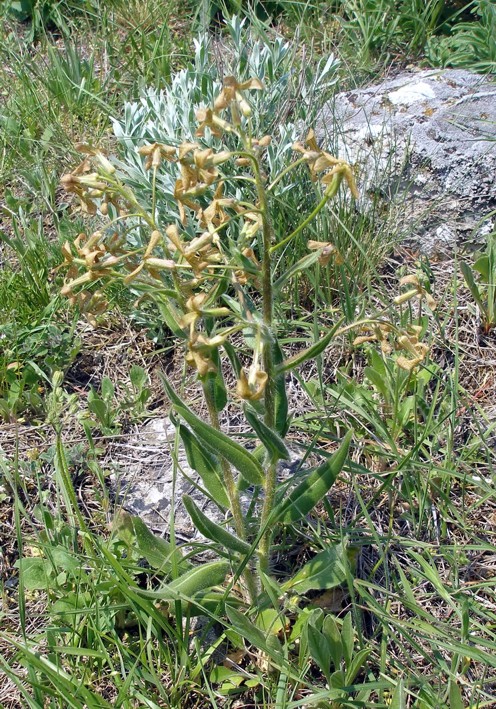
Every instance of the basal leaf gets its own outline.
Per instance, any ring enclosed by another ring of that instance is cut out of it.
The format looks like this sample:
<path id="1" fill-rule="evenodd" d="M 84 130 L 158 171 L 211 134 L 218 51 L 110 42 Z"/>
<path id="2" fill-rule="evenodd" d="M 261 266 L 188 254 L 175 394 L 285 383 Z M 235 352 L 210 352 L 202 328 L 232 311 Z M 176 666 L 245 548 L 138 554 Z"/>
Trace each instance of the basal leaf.
<path id="1" fill-rule="evenodd" d="M 283 584 L 282 590 L 286 592 L 290 590 L 293 593 L 304 594 L 312 590 L 324 590 L 333 588 L 340 585 L 346 581 L 345 561 L 346 551 L 345 546 L 341 543 L 330 547 L 319 553 L 303 566 L 303 568 L 291 579 Z"/>
<path id="2" fill-rule="evenodd" d="M 462 693 L 459 686 L 455 680 L 452 677 L 450 681 L 449 696 L 449 705 L 450 709 L 464 709 L 465 706 L 463 698 Z"/>
<path id="3" fill-rule="evenodd" d="M 331 655 L 329 645 L 325 636 L 316 628 L 312 625 L 308 624 L 308 645 L 311 657 L 325 676 L 328 679 L 330 675 Z"/>
<path id="4" fill-rule="evenodd" d="M 479 307 L 482 313 L 484 313 L 486 309 L 478 286 L 473 275 L 473 273 L 470 267 L 467 263 L 462 261 L 460 263 L 460 267 L 465 280 L 474 300 Z"/>
<path id="5" fill-rule="evenodd" d="M 347 667 L 345 677 L 345 681 L 347 685 L 353 684 L 357 676 L 362 669 L 372 649 L 373 648 L 364 648 L 353 655 L 349 664 Z"/>
<path id="6" fill-rule="evenodd" d="M 23 584 L 25 589 L 30 591 L 39 590 L 47 590 L 49 583 L 49 576 L 52 566 L 48 560 L 38 557 L 24 557 L 15 562 L 15 566 L 19 569 Z"/>
<path id="7" fill-rule="evenodd" d="M 397 684 L 392 696 L 390 705 L 390 709 L 406 709 L 406 692 L 405 694 L 403 679 L 400 679 Z"/>
<path id="8" fill-rule="evenodd" d="M 167 586 L 173 594 L 178 593 L 191 597 L 200 592 L 223 583 L 230 567 L 228 561 L 215 561 L 195 567 L 186 572 Z"/>
<path id="9" fill-rule="evenodd" d="M 184 560 L 179 550 L 168 541 L 155 535 L 147 526 L 140 517 L 131 515 L 122 509 L 116 517 L 113 524 L 113 528 L 118 537 L 130 545 L 135 542 L 140 552 L 152 568 L 159 569 L 167 573 L 172 570 L 173 564 L 183 571 L 191 567 L 190 563 Z"/>
<path id="10" fill-rule="evenodd" d="M 282 650 L 280 647 L 275 647 L 267 642 L 267 635 L 254 625 L 248 617 L 241 612 L 231 606 L 226 606 L 226 613 L 233 628 L 252 645 L 257 648 L 266 652 L 270 658 L 279 663 L 283 661 Z"/>

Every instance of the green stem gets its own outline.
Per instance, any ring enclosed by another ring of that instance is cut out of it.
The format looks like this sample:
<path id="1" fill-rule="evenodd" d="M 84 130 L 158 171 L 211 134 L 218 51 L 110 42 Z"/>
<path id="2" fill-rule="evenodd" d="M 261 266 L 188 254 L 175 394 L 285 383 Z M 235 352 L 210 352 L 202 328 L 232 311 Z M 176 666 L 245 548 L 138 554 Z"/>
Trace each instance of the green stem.
<path id="1" fill-rule="evenodd" d="M 264 336 L 263 357 L 264 369 L 267 374 L 267 382 L 264 395 L 266 425 L 273 429 L 275 425 L 275 371 L 273 357 L 273 304 L 271 246 L 273 239 L 273 231 L 268 207 L 267 198 L 258 160 L 253 161 L 259 205 L 262 214 L 263 232 L 263 249 L 262 282 Z M 277 459 L 270 459 L 266 473 L 264 487 L 265 496 L 262 510 L 260 527 L 263 531 L 259 547 L 259 569 L 267 574 L 269 569 L 270 551 L 272 532 L 267 522 L 273 507 L 277 480 Z"/>
<path id="2" fill-rule="evenodd" d="M 221 464 L 234 523 L 235 530 L 239 538 L 246 542 L 246 532 L 244 519 L 239 496 L 236 484 L 229 462 L 222 456 L 220 456 Z M 218 414 L 213 398 L 212 394 L 208 387 L 202 384 L 203 392 L 207 406 L 212 426 L 217 430 L 221 430 Z M 247 565 L 244 570 L 243 574 L 248 590 L 249 600 L 253 603 L 256 601 L 257 595 L 256 585 L 251 570 Z"/>
<path id="3" fill-rule="evenodd" d="M 270 192 L 287 174 L 301 165 L 308 162 L 306 157 L 302 157 L 292 163 L 282 170 L 274 180 L 267 188 L 267 192 Z"/>
<path id="4" fill-rule="evenodd" d="M 320 202 L 301 224 L 287 237 L 270 248 L 270 253 L 271 253 L 284 246 L 292 240 L 296 236 L 307 226 L 312 222 L 328 201 L 336 195 L 343 177 L 341 173 L 336 173 L 335 177 L 332 182 L 328 185 Z"/>

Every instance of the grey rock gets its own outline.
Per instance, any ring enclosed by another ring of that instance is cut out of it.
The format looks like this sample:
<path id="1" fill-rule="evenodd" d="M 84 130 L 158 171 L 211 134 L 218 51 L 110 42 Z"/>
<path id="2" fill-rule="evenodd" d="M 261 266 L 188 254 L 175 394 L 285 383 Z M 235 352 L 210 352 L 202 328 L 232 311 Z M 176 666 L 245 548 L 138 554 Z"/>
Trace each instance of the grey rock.
<path id="1" fill-rule="evenodd" d="M 494 218 L 481 222 L 496 206 L 495 172 L 496 168 L 496 84 L 486 77 L 460 70 L 426 70 L 403 74 L 368 88 L 338 94 L 322 111 L 316 129 L 317 139 L 358 169 L 362 203 L 358 207 L 365 209 L 372 194 L 396 203 L 402 231 L 416 247 L 427 253 L 466 243 L 474 231 L 476 241 L 494 228 Z"/>
<path id="2" fill-rule="evenodd" d="M 110 483 L 117 503 L 132 514 L 138 515 L 156 533 L 167 536 L 171 534 L 171 522 L 174 518 L 174 531 L 178 542 L 200 542 L 205 540 L 193 526 L 182 502 L 182 495 L 189 494 L 203 512 L 212 520 L 221 523 L 228 520 L 227 513 L 222 510 L 201 491 L 201 479 L 189 465 L 183 448 L 175 443 L 175 427 L 167 416 L 151 420 L 126 440 L 114 443 L 109 456 L 112 461 Z M 297 452 L 292 451 L 290 460 L 280 462 L 278 473 L 281 482 L 293 475 L 301 463 L 301 459 Z M 253 490 L 247 490 L 242 499 L 243 508 L 248 511 L 253 500 Z M 254 514 L 258 511 L 255 504 Z"/>

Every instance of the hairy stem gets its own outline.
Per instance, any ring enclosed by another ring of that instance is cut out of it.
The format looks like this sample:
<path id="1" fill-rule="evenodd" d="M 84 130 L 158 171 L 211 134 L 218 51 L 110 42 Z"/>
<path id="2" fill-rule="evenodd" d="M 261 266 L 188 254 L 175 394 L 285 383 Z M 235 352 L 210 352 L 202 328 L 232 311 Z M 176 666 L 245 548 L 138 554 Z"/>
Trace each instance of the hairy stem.
<path id="1" fill-rule="evenodd" d="M 221 465 L 228 496 L 233 517 L 234 527 L 239 538 L 246 542 L 246 529 L 238 491 L 231 467 L 228 461 L 222 456 L 220 456 Z M 217 410 L 215 406 L 211 392 L 207 386 L 203 385 L 203 392 L 209 413 L 210 420 L 213 427 L 220 431 L 221 429 Z M 249 600 L 254 603 L 257 596 L 256 584 L 251 570 L 247 565 L 243 573 L 243 577 L 247 585 Z"/>
<path id="2" fill-rule="evenodd" d="M 257 158 L 253 162 L 260 211 L 262 215 L 263 231 L 263 247 L 262 284 L 264 335 L 263 356 L 264 369 L 268 376 L 264 396 L 266 425 L 273 429 L 275 425 L 275 371 L 273 357 L 273 300 L 272 277 L 271 255 L 270 251 L 273 240 L 273 230 L 269 211 L 265 187 Z M 269 568 L 269 561 L 271 537 L 271 528 L 266 524 L 273 507 L 277 478 L 277 459 L 269 459 L 265 477 L 264 490 L 265 494 L 261 518 L 261 527 L 263 531 L 259 547 L 259 569 L 267 574 Z"/>

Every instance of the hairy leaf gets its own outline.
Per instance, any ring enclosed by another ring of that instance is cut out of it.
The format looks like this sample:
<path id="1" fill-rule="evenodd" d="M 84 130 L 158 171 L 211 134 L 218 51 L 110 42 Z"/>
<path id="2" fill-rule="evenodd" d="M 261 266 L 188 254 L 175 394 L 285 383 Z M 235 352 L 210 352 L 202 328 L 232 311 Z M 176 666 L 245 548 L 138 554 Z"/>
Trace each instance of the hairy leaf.
<path id="1" fill-rule="evenodd" d="M 186 406 L 177 395 L 163 376 L 162 378 L 165 389 L 175 409 L 191 427 L 200 440 L 211 450 L 217 452 L 236 468 L 249 483 L 256 485 L 262 485 L 264 477 L 263 470 L 260 464 L 247 450 L 224 434 L 203 421 Z"/>
<path id="2" fill-rule="evenodd" d="M 200 510 L 191 497 L 187 495 L 183 495 L 183 503 L 193 523 L 198 531 L 205 537 L 219 543 L 223 546 L 232 551 L 245 555 L 249 553 L 251 548 L 248 543 L 240 539 L 221 526 L 210 519 Z"/>
<path id="3" fill-rule="evenodd" d="M 180 424 L 179 429 L 179 433 L 184 446 L 189 465 L 194 470 L 199 474 L 206 489 L 210 494 L 217 505 L 223 508 L 227 508 L 230 506 L 227 492 L 222 479 L 221 467 L 219 461 L 204 446 L 203 448 L 195 435 L 185 426 Z"/>
<path id="4" fill-rule="evenodd" d="M 276 507 L 271 518 L 273 522 L 281 521 L 285 524 L 290 524 L 306 516 L 326 494 L 335 481 L 345 462 L 348 453 L 353 431 L 349 431 L 343 440 L 340 447 L 332 457 L 308 475 L 306 479 L 301 483 Z"/>
<path id="5" fill-rule="evenodd" d="M 287 460 L 290 456 L 289 452 L 282 438 L 274 431 L 269 428 L 256 414 L 250 407 L 244 405 L 244 414 L 249 424 L 265 447 L 270 454 L 280 459 Z"/>

